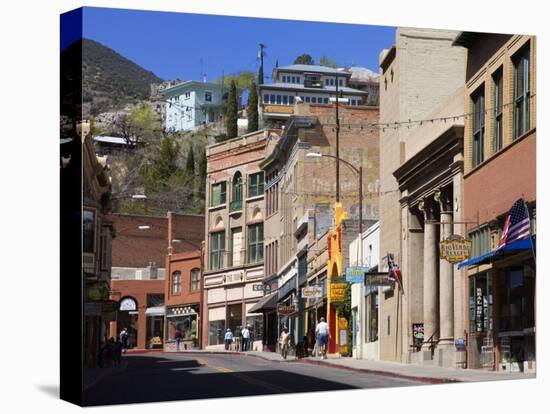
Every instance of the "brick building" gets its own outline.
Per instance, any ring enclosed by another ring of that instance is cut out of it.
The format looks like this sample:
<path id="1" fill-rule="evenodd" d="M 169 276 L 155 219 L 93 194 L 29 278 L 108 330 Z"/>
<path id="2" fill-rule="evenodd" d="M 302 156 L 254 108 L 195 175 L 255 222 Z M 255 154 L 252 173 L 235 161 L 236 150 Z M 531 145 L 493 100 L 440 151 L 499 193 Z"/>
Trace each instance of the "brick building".
<path id="1" fill-rule="evenodd" d="M 262 292 L 252 288 L 264 278 L 264 245 L 263 223 L 265 215 L 264 194 L 264 176 L 258 164 L 265 158 L 266 145 L 280 136 L 278 130 L 262 130 L 207 147 L 206 218 L 205 229 L 204 308 L 202 335 L 203 345 L 210 348 L 223 347 L 223 336 L 226 329 L 231 329 L 238 338 L 242 325 L 250 324 L 252 349 L 261 348 L 261 340 L 263 331 L 261 314 L 251 313 L 250 308 L 262 297 Z"/>
<path id="2" fill-rule="evenodd" d="M 397 28 L 395 45 L 380 54 L 380 122 L 382 126 L 380 137 L 380 271 L 387 270 L 386 254 L 391 253 L 403 269 L 403 290 L 388 286 L 379 289 L 379 356 L 381 360 L 411 362 L 413 347 L 413 323 L 425 324 L 425 339 L 437 340 L 439 328 L 439 265 L 436 248 L 440 230 L 436 223 L 441 221 L 438 208 L 427 218 L 416 213 L 418 206 L 425 206 L 424 199 L 431 207 L 437 207 L 436 192 L 442 187 L 453 187 L 454 177 L 461 172 L 448 170 L 455 156 L 459 157 L 460 126 L 452 127 L 451 122 L 433 126 L 424 124 L 400 125 L 395 123 L 426 119 L 438 111 L 446 116 L 462 112 L 459 89 L 464 83 L 464 53 L 462 48 L 451 46 L 458 32 L 453 31 L 409 28 Z M 449 318 L 449 301 L 441 309 L 446 312 L 445 321 Z M 452 278 L 446 266 L 446 284 Z M 431 352 L 424 363 L 433 363 Z M 447 296 L 450 292 L 447 285 L 443 291 Z M 445 324 L 445 333 L 449 331 L 449 324 Z"/>
<path id="3" fill-rule="evenodd" d="M 110 334 L 114 338 L 123 327 L 128 327 L 130 346 L 140 349 L 163 346 L 165 309 L 165 289 L 166 257 L 169 245 L 168 219 L 163 217 L 117 214 L 109 214 L 108 218 L 112 221 L 117 236 L 113 243 L 112 268 L 111 299 L 120 303 L 117 321 L 111 323 Z M 174 228 L 187 235 L 186 239 L 191 243 L 175 243 L 172 253 L 183 253 L 197 250 L 195 245 L 201 245 L 204 220 L 203 216 L 185 215 L 177 215 Z"/>
<path id="4" fill-rule="evenodd" d="M 265 173 L 265 191 L 266 213 L 264 229 L 265 247 L 265 275 L 264 284 L 270 286 L 270 294 L 253 310 L 265 313 L 264 324 L 265 332 L 264 343 L 270 351 L 276 349 L 278 335 L 283 326 L 288 326 L 293 344 L 301 341 L 304 335 L 314 338 L 314 329 L 318 317 L 326 315 L 326 287 L 324 299 L 301 300 L 301 287 L 326 284 L 326 262 L 313 273 L 307 272 L 318 255 L 309 249 L 308 245 L 316 244 L 316 250 L 326 250 L 326 232 L 332 223 L 332 207 L 335 200 L 336 186 L 335 159 L 321 155 L 335 156 L 336 135 L 334 130 L 335 104 L 310 104 L 296 103 L 293 108 L 294 115 L 288 120 L 282 137 L 268 149 L 268 157 L 260 164 Z M 372 107 L 340 104 L 339 118 L 341 123 L 339 157 L 357 167 L 363 166 L 363 217 L 366 227 L 378 219 L 378 130 L 367 125 L 378 122 L 378 107 Z M 340 174 L 341 199 L 349 218 L 344 236 L 344 244 L 349 243 L 358 232 L 358 214 L 359 210 L 358 191 L 359 176 L 353 170 L 341 163 Z M 278 315 L 275 311 L 274 304 L 295 306 L 295 312 L 289 315 Z M 334 344 L 328 351 L 335 352 Z M 344 253 L 349 250 L 342 246 Z"/>
<path id="5" fill-rule="evenodd" d="M 464 215 L 472 224 L 466 226 L 465 230 L 472 241 L 472 259 L 460 265 L 463 269 L 468 293 L 465 299 L 465 313 L 468 336 L 468 366 L 472 368 L 535 371 L 535 297 L 536 269 L 534 257 L 536 233 L 536 42 L 535 36 L 487 34 L 462 32 L 454 43 L 466 47 L 466 64 L 465 113 L 472 113 L 465 121 L 464 142 Z M 529 211 L 531 236 L 506 245 L 497 251 L 508 211 L 518 199 L 523 199 Z"/>

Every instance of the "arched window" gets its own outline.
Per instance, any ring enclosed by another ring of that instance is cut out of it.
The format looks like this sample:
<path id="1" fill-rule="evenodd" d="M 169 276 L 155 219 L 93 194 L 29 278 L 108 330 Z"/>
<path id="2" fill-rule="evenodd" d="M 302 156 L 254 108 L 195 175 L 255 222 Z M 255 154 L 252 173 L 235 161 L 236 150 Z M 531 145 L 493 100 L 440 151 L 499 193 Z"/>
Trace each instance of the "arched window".
<path id="1" fill-rule="evenodd" d="M 201 277 L 200 273 L 200 269 L 196 268 L 194 268 L 193 270 L 192 268 L 190 275 L 191 291 L 196 291 L 200 290 L 200 277 Z"/>
<path id="2" fill-rule="evenodd" d="M 172 294 L 179 294 L 181 291 L 181 273 L 180 271 L 176 271 L 172 273 Z"/>
<path id="3" fill-rule="evenodd" d="M 232 185 L 232 192 L 231 211 L 240 210 L 242 207 L 242 199 L 243 195 L 242 186 L 242 176 L 240 172 L 236 172 L 233 178 Z"/>

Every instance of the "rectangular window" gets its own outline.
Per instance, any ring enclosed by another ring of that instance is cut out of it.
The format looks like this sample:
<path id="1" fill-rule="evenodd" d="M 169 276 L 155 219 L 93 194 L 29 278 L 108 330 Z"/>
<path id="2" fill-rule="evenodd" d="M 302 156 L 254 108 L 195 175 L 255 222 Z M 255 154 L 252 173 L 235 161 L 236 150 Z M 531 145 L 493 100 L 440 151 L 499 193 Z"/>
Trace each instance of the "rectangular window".
<path id="1" fill-rule="evenodd" d="M 328 86 L 329 86 L 329 80 L 327 77 L 325 80 L 325 85 Z"/>
<path id="2" fill-rule="evenodd" d="M 248 226 L 248 263 L 255 263 L 259 262 L 263 260 L 263 223 Z"/>
<path id="3" fill-rule="evenodd" d="M 294 104 L 294 96 L 289 96 L 289 104 Z"/>
<path id="4" fill-rule="evenodd" d="M 264 190 L 264 172 L 258 172 L 249 176 L 248 183 L 248 197 L 252 197 L 257 196 L 263 194 Z"/>
<path id="5" fill-rule="evenodd" d="M 177 271 L 172 273 L 172 294 L 179 294 L 181 291 L 181 271 Z"/>
<path id="6" fill-rule="evenodd" d="M 338 80 L 338 85 L 341 86 L 343 86 L 343 80 L 341 79 Z"/>
<path id="7" fill-rule="evenodd" d="M 270 102 L 271 104 L 275 104 L 276 100 L 276 98 L 274 94 L 271 94 L 270 97 Z"/>
<path id="8" fill-rule="evenodd" d="M 472 124 L 473 128 L 473 142 L 472 149 L 473 153 L 472 160 L 472 166 L 475 167 L 483 162 L 484 158 L 484 152 L 483 154 L 484 145 L 485 117 L 484 84 L 472 96 L 473 116 L 473 120 Z"/>
<path id="9" fill-rule="evenodd" d="M 282 98 L 282 96 L 281 95 L 277 95 L 276 98 L 276 102 L 277 104 L 281 104 Z"/>
<path id="10" fill-rule="evenodd" d="M 282 82 L 285 83 L 286 83 L 286 77 L 284 74 L 282 77 Z"/>
<path id="11" fill-rule="evenodd" d="M 503 87 L 502 82 L 503 84 L 502 67 L 493 75 L 494 95 L 494 125 L 493 148 L 494 152 L 497 152 L 502 149 L 503 143 Z"/>
<path id="12" fill-rule="evenodd" d="M 311 103 L 316 103 L 317 102 L 317 98 L 316 97 L 312 97 L 311 99 Z"/>
<path id="13" fill-rule="evenodd" d="M 530 114 L 530 49 L 528 46 L 514 58 L 514 134 L 513 139 L 517 138 L 526 132 L 530 127 L 529 112 Z"/>
<path id="14" fill-rule="evenodd" d="M 305 98 L 305 102 L 308 103 L 312 102 L 311 101 L 311 98 L 307 96 Z"/>
<path id="15" fill-rule="evenodd" d="M 95 249 L 95 215 L 94 211 L 90 210 L 83 210 L 82 214 L 82 218 L 83 232 L 82 231 L 83 239 L 83 252 L 90 253 L 94 253 Z"/>
<path id="16" fill-rule="evenodd" d="M 210 91 L 205 91 L 205 95 L 204 96 L 205 102 L 212 102 L 212 92 Z"/>
<path id="17" fill-rule="evenodd" d="M 296 83 L 295 80 L 296 79 L 293 75 L 292 79 L 292 83 Z"/>
<path id="18" fill-rule="evenodd" d="M 288 97 L 289 96 L 286 95 L 282 96 L 282 103 L 285 105 L 289 104 L 288 103 Z"/>
<path id="19" fill-rule="evenodd" d="M 210 270 L 217 270 L 223 268 L 223 255 L 225 248 L 225 232 L 218 232 L 210 234 Z"/>
<path id="20" fill-rule="evenodd" d="M 300 96 L 300 100 L 303 102 L 305 102 L 304 96 Z"/>
<path id="21" fill-rule="evenodd" d="M 335 80 L 336 79 L 332 78 L 330 80 L 330 85 L 333 86 L 335 85 Z"/>
<path id="22" fill-rule="evenodd" d="M 191 96 L 190 92 L 186 92 L 184 96 L 184 98 L 185 100 L 190 99 L 190 94 Z"/>
<path id="23" fill-rule="evenodd" d="M 191 270 L 190 279 L 191 287 L 191 291 L 198 291 L 200 288 L 200 269 L 196 268 L 195 268 Z"/>
<path id="24" fill-rule="evenodd" d="M 215 206 L 223 204 L 227 203 L 226 202 L 226 182 L 220 182 L 222 183 L 214 184 L 212 185 L 211 202 L 211 206 Z"/>
<path id="25" fill-rule="evenodd" d="M 264 94 L 264 103 L 269 103 L 269 96 L 268 94 Z"/>
<path id="26" fill-rule="evenodd" d="M 297 83 L 301 83 L 301 77 L 297 77 Z"/>

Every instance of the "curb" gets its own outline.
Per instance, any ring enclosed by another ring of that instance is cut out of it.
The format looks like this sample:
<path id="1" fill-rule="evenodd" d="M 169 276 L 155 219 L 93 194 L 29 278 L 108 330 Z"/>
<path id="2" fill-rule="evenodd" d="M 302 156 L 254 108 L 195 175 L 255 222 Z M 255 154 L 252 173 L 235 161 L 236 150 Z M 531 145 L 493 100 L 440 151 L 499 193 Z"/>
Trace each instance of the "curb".
<path id="1" fill-rule="evenodd" d="M 446 378 L 424 377 L 397 373 L 389 371 L 375 370 L 371 369 L 357 368 L 351 367 L 329 362 L 323 362 L 314 360 L 306 359 L 302 359 L 301 362 L 307 363 L 315 365 L 323 365 L 342 369 L 357 372 L 367 373 L 372 374 L 396 378 L 411 380 L 421 382 L 428 384 L 438 384 L 459 383 L 464 382 L 458 379 Z"/>

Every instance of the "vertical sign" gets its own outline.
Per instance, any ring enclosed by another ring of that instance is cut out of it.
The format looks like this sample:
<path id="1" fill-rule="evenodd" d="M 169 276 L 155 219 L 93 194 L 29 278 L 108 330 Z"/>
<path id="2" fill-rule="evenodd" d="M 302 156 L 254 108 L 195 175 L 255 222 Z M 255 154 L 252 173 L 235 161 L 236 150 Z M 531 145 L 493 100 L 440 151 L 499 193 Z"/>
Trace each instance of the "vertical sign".
<path id="1" fill-rule="evenodd" d="M 476 331 L 478 332 L 482 332 L 483 330 L 483 300 L 482 289 L 483 288 L 480 287 L 476 288 L 476 320 L 475 318 L 476 324 Z"/>

